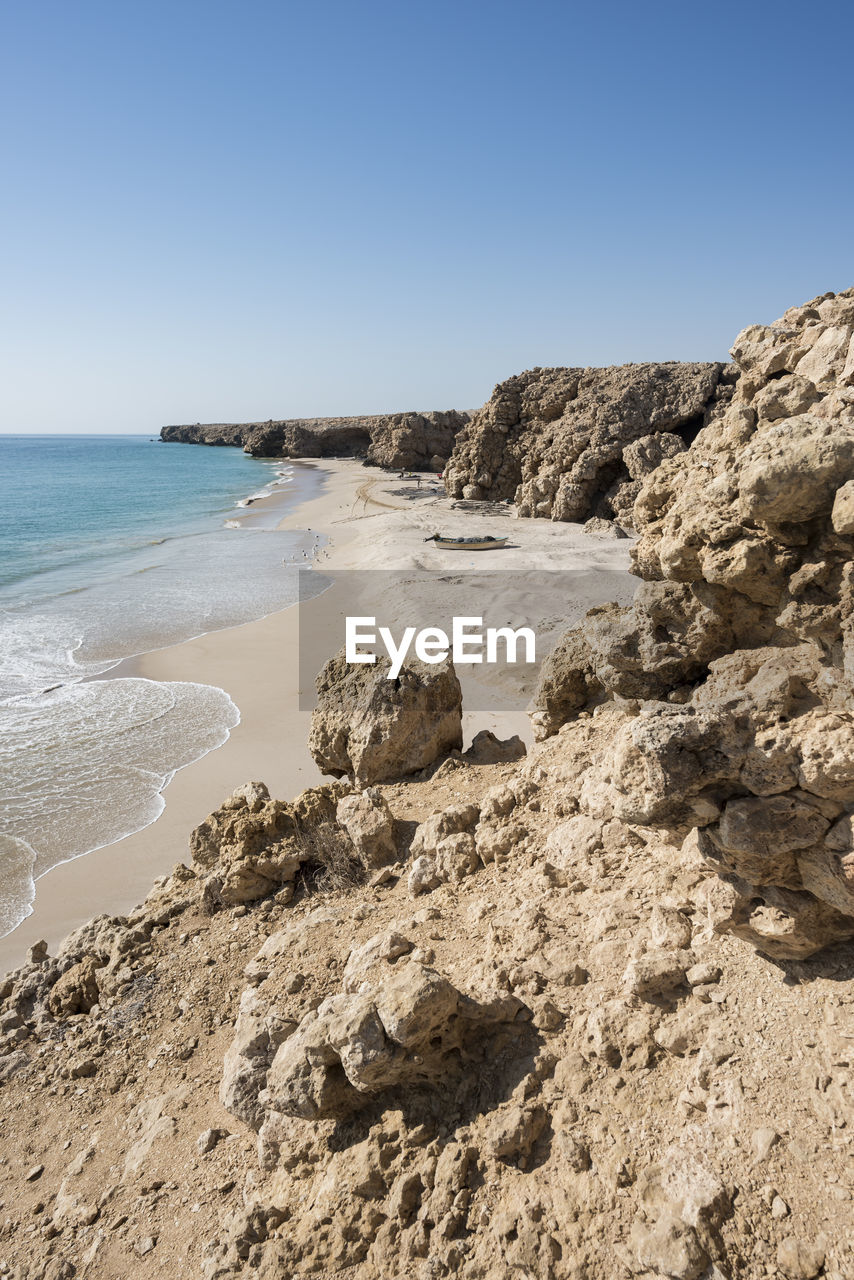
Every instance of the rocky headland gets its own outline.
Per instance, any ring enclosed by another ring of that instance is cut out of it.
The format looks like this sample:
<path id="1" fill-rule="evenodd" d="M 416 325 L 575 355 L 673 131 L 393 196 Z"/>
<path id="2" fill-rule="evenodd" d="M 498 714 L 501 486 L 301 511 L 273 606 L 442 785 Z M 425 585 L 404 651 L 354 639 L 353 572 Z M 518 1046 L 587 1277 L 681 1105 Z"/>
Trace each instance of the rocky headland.
<path id="1" fill-rule="evenodd" d="M 544 666 L 530 711 L 537 740 L 528 753 L 483 734 L 462 752 L 460 689 L 451 665 L 429 673 L 412 664 L 389 691 L 382 669 L 352 677 L 337 657 L 321 671 L 309 745 L 321 769 L 338 776 L 286 803 L 257 781 L 240 786 L 191 836 L 189 856 L 127 917 L 98 917 L 49 954 L 43 945 L 0 984 L 0 1111 L 5 1139 L 0 1171 L 0 1273 L 21 1280 L 112 1277 L 353 1276 L 357 1280 L 526 1279 L 841 1280 L 854 1273 L 854 850 L 851 821 L 854 804 L 854 291 L 825 295 L 737 336 L 729 366 L 673 366 L 660 416 L 618 446 L 658 460 L 646 473 L 621 479 L 616 454 L 584 478 L 593 497 L 634 484 L 632 565 L 640 581 L 632 606 L 601 605 L 564 636 Z"/>
<path id="2" fill-rule="evenodd" d="M 203 424 L 166 426 L 161 429 L 160 438 L 164 441 L 220 446 L 236 446 L 255 457 L 319 458 L 328 457 L 362 457 L 367 463 L 390 469 L 415 468 L 441 471 L 453 448 L 456 435 L 469 420 L 469 414 L 451 410 L 425 413 L 410 412 L 358 417 L 279 420 L 239 424 Z"/>

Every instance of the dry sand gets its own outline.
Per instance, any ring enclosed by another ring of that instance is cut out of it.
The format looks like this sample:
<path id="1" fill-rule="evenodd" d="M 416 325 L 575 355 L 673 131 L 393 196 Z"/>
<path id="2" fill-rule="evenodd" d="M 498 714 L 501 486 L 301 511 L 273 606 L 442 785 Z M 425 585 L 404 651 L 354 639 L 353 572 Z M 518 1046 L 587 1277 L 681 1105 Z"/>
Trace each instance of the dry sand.
<path id="1" fill-rule="evenodd" d="M 313 673 L 344 638 L 328 633 L 346 606 L 334 597 L 352 569 L 394 570 L 378 594 L 391 620 L 399 621 L 404 606 L 398 585 L 418 579 L 423 607 L 447 608 L 452 583 L 463 601 L 466 593 L 456 580 L 461 571 L 502 572 L 490 600 L 497 616 L 531 608 L 552 640 L 592 605 L 612 598 L 628 603 L 637 582 L 627 574 L 629 542 L 589 537 L 577 526 L 541 520 L 516 521 L 510 509 L 471 512 L 455 509 L 436 483 L 401 480 L 352 460 L 312 462 L 325 481 L 319 495 L 303 504 L 280 523 L 280 528 L 309 529 L 327 540 L 314 559 L 321 573 L 340 573 L 339 585 L 308 607 L 316 612 L 315 628 L 326 628 L 324 654 L 309 654 L 303 671 Z M 222 747 L 178 772 L 165 792 L 165 810 L 154 824 L 120 841 L 51 870 L 38 882 L 33 914 L 0 943 L 0 973 L 22 962 L 26 950 L 36 939 L 46 938 L 51 950 L 72 929 L 100 913 L 124 914 L 145 897 L 153 880 L 187 859 L 188 833 L 237 786 L 250 779 L 265 780 L 272 793 L 288 798 L 323 779 L 305 747 L 311 711 L 300 708 L 299 607 L 145 655 L 113 670 L 112 676 L 133 674 L 156 680 L 192 680 L 225 688 L 239 708 L 242 720 Z M 505 690 L 507 697 L 494 699 L 466 672 L 463 679 L 464 704 L 471 708 L 464 724 L 467 742 L 479 729 L 489 728 L 503 737 L 515 732 L 530 740 L 519 688 Z M 506 549 L 476 553 L 441 551 L 424 538 L 437 529 L 451 533 L 509 535 Z M 261 508 L 278 500 L 265 499 L 256 504 L 246 518 L 254 521 Z M 555 597 L 545 599 L 543 583 L 554 583 Z M 426 595 L 423 577 L 417 570 L 431 571 Z M 573 572 L 568 581 L 553 571 Z"/>

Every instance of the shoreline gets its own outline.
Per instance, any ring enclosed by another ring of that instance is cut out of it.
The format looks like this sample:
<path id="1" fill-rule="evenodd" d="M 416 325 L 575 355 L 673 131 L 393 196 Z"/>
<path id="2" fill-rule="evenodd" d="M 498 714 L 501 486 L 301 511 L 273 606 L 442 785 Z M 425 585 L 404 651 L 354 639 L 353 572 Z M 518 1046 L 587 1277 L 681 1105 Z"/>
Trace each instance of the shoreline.
<path id="1" fill-rule="evenodd" d="M 299 604 L 247 622 L 122 660 L 100 678 L 132 676 L 159 681 L 191 681 L 223 689 L 239 709 L 240 719 L 223 744 L 176 771 L 161 793 L 165 807 L 152 823 L 121 839 L 56 866 L 39 879 L 32 914 L 0 942 L 0 973 L 20 965 L 28 947 L 45 938 L 51 953 L 69 932 L 98 914 L 124 915 L 146 896 L 154 880 L 188 859 L 189 833 L 236 788 L 249 780 L 264 781 L 272 794 L 289 800 L 306 788 L 325 781 L 306 748 L 311 712 L 300 708 Z M 307 532 L 322 539 L 310 562 L 313 569 L 333 572 L 357 569 L 413 570 L 470 567 L 423 540 L 431 520 L 463 519 L 467 529 L 514 533 L 512 548 L 478 554 L 479 569 L 575 569 L 582 585 L 577 616 L 602 599 L 632 595 L 637 582 L 626 573 L 628 542 L 603 541 L 583 534 L 577 526 L 466 511 L 455 516 L 449 499 L 401 482 L 397 476 L 352 459 L 300 461 L 296 464 L 319 473 L 320 489 L 277 522 L 276 529 Z M 501 738 L 519 734 L 530 744 L 530 725 L 522 710 L 491 713 L 473 711 L 463 716 L 466 745 L 477 730 L 488 727 Z M 265 518 L 282 502 L 280 493 L 253 501 L 242 519 Z M 573 624 L 568 612 L 559 630 Z"/>

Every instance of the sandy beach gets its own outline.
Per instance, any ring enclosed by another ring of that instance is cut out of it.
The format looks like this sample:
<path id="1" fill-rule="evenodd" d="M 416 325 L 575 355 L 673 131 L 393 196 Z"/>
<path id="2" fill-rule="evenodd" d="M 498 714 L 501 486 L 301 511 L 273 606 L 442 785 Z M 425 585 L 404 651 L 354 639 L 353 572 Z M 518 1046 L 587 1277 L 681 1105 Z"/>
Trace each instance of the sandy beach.
<path id="1" fill-rule="evenodd" d="M 0 972 L 21 963 L 29 946 L 42 937 L 52 950 L 68 932 L 97 914 L 124 914 L 144 898 L 154 879 L 188 858 L 188 834 L 235 788 L 251 778 L 266 782 L 273 794 L 288 798 L 323 780 L 306 747 L 310 716 L 307 697 L 300 708 L 299 617 L 299 606 L 124 662 L 109 675 L 211 684 L 225 689 L 240 709 L 241 721 L 224 745 L 178 772 L 164 792 L 165 808 L 157 822 L 113 844 L 54 868 L 38 881 L 33 913 L 0 943 Z M 291 512 L 278 527 L 311 531 L 319 540 L 313 568 L 331 576 L 357 570 L 394 570 L 384 590 L 384 603 L 393 615 L 404 607 L 397 586 L 405 575 L 418 574 L 425 606 L 446 604 L 448 585 L 462 571 L 505 575 L 514 588 L 534 569 L 561 590 L 557 598 L 545 602 L 539 584 L 523 607 L 536 609 L 552 641 L 597 602 L 631 599 L 637 581 L 627 573 L 629 542 L 587 536 L 577 526 L 545 520 L 516 520 L 511 510 L 461 511 L 453 507 L 434 478 L 404 480 L 351 459 L 307 463 L 323 478 L 320 492 Z M 463 678 L 464 704 L 466 742 L 484 727 L 503 737 L 516 733 L 530 741 L 529 725 L 517 689 L 494 701 Z M 472 554 L 439 550 L 424 538 L 437 529 L 508 536 L 506 549 Z M 303 665 L 303 694 L 310 694 L 311 678 L 328 654 L 316 659 L 311 651 Z M 246 522 L 268 518 L 275 496 L 247 507 Z M 334 586 L 318 603 L 321 617 L 335 618 Z M 560 574 L 572 572 L 572 599 L 564 596 Z M 510 585 L 492 601 L 499 614 Z M 341 645 L 330 635 L 329 653 Z M 425 598 L 423 583 L 429 576 L 431 586 Z"/>

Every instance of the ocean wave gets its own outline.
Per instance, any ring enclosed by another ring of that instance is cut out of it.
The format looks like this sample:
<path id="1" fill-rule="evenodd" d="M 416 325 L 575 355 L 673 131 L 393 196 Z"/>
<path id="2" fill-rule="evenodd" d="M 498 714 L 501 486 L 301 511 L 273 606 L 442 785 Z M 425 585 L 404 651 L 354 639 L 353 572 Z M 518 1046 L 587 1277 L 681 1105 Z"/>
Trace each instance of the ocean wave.
<path id="1" fill-rule="evenodd" d="M 33 700 L 0 710 L 0 772 L 9 785 L 9 798 L 4 804 L 0 864 L 10 875 L 0 874 L 0 935 L 10 931 L 29 913 L 34 881 L 56 865 L 112 843 L 152 823 L 164 808 L 162 794 L 175 772 L 222 745 L 240 719 L 238 708 L 222 688 L 187 682 L 158 682 L 140 678 L 120 678 L 61 687 Z"/>
<path id="2" fill-rule="evenodd" d="M 124 659 L 268 615 L 293 604 L 298 596 L 297 570 L 282 565 L 308 546 L 300 534 L 258 526 L 280 518 L 272 507 L 248 529 L 233 514 L 224 527 L 183 530 L 178 507 L 171 532 L 161 524 L 128 533 L 109 525 L 85 562 L 29 556 L 35 568 L 25 580 L 0 586 L 0 774 L 4 779 L 0 839 L 0 935 L 15 927 L 30 912 L 36 880 L 49 868 L 113 842 L 154 822 L 164 807 L 162 792 L 176 771 L 224 743 L 240 714 L 226 692 L 208 685 L 153 682 L 134 677 L 102 678 Z M 293 479 L 293 471 L 279 463 L 264 468 L 270 482 L 255 498 L 276 492 L 276 483 Z M 211 523 L 221 523 L 234 499 L 232 495 L 207 516 Z M 97 503 L 87 503 L 82 515 L 102 510 Z M 131 507 L 137 485 L 123 499 Z M 88 452 L 80 460 L 91 475 Z"/>
<path id="3" fill-rule="evenodd" d="M 35 893 L 33 870 L 36 858 L 36 851 L 25 841 L 0 832 L 0 920 L 0 937 L 6 936 L 31 914 Z"/>

